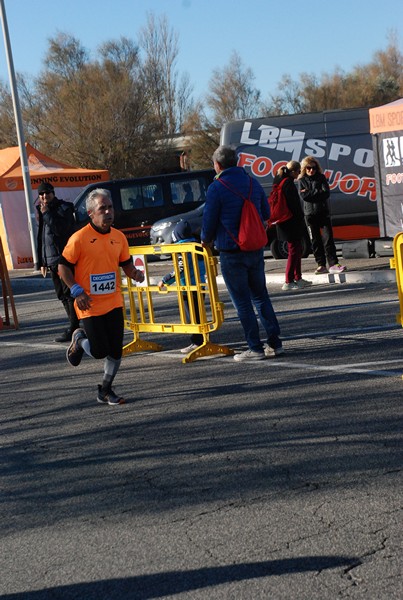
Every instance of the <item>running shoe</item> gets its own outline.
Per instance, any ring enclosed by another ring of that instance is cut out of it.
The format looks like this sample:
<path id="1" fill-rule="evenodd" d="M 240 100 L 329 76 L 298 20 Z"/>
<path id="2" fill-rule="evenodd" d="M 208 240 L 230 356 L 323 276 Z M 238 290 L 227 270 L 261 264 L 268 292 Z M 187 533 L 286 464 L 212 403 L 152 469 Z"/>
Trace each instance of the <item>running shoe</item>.
<path id="1" fill-rule="evenodd" d="M 294 282 L 289 282 L 291 283 L 284 283 L 282 287 L 283 292 L 284 291 L 292 290 L 296 290 L 300 287 Z"/>
<path id="2" fill-rule="evenodd" d="M 98 391 L 97 400 L 99 403 L 106 404 L 113 406 L 124 404 L 125 400 L 117 395 L 115 393 L 112 389 L 106 390 L 102 390 L 102 386 L 98 384 Z"/>
<path id="3" fill-rule="evenodd" d="M 252 362 L 256 361 L 263 360 L 266 358 L 264 351 L 260 352 L 254 351 L 249 349 L 241 353 L 238 353 L 234 355 L 234 360 L 238 362 L 246 362 L 244 361 Z"/>
<path id="4" fill-rule="evenodd" d="M 79 340 L 87 338 L 86 337 L 84 330 L 79 328 L 73 332 L 72 336 L 72 340 L 66 352 L 66 356 L 67 360 L 71 366 L 75 367 L 79 365 L 83 357 L 84 351 L 79 343 Z"/>
<path id="5" fill-rule="evenodd" d="M 312 282 L 302 278 L 298 280 L 297 280 L 294 282 L 297 286 L 299 288 L 303 288 L 308 287 L 312 285 Z"/>
<path id="6" fill-rule="evenodd" d="M 194 350 L 195 350 L 200 347 L 196 344 L 193 344 L 193 343 L 188 346 L 184 348 L 183 348 L 179 351 L 184 354 L 187 354 Z"/>
<path id="7" fill-rule="evenodd" d="M 347 267 L 338 263 L 329 267 L 329 272 L 332 273 L 341 273 L 347 270 Z"/>
<path id="8" fill-rule="evenodd" d="M 283 346 L 280 346 L 276 348 L 273 348 L 266 344 L 264 348 L 264 352 L 266 357 L 268 358 L 272 358 L 284 355 L 284 350 Z"/>
<path id="9" fill-rule="evenodd" d="M 328 270 L 326 266 L 321 265 L 315 270 L 315 274 L 319 275 L 320 274 L 327 274 L 328 272 Z"/>

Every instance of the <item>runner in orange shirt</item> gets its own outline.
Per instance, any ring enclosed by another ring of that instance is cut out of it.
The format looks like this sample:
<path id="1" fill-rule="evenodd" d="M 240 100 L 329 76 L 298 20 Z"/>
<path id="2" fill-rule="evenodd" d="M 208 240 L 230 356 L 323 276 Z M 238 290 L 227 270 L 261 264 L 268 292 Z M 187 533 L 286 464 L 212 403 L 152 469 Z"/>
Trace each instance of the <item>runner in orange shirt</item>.
<path id="1" fill-rule="evenodd" d="M 67 360 L 74 367 L 79 366 L 84 353 L 96 359 L 104 359 L 104 372 L 102 384 L 98 386 L 97 402 L 113 405 L 123 404 L 125 400 L 112 390 L 112 383 L 118 371 L 121 362 L 124 330 L 123 305 L 123 298 L 121 294 L 119 268 L 121 267 L 126 275 L 136 281 L 141 282 L 145 279 L 143 273 L 134 267 L 130 256 L 128 242 L 123 233 L 112 227 L 114 216 L 113 204 L 108 189 L 97 188 L 89 194 L 86 207 L 91 220 L 89 224 L 71 236 L 62 254 L 59 264 L 59 274 L 70 289 L 70 293 L 75 299 L 75 306 L 78 318 L 82 320 L 83 328 L 76 329 L 72 336 L 72 341 L 66 353 Z"/>

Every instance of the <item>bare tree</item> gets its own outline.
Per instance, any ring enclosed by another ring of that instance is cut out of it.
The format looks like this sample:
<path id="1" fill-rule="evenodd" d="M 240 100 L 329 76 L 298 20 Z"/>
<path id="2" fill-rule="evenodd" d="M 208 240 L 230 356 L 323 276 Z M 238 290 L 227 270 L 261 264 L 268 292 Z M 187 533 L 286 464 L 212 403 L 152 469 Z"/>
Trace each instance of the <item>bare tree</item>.
<path id="1" fill-rule="evenodd" d="M 234 51 L 231 56 L 228 66 L 221 69 L 215 69 L 209 83 L 209 87 L 210 91 L 206 98 L 206 103 L 212 113 L 212 120 L 216 126 L 221 127 L 226 121 L 260 116 L 261 111 L 260 96 L 260 91 L 253 87 L 254 74 L 250 68 L 244 68 L 240 57 L 238 53 Z"/>
<path id="2" fill-rule="evenodd" d="M 195 105 L 184 123 L 183 131 L 190 139 L 192 162 L 193 168 L 208 168 L 212 166 L 211 159 L 213 153 L 219 144 L 221 127 L 227 121 L 257 116 L 261 114 L 260 93 L 253 85 L 254 75 L 250 68 L 244 68 L 240 57 L 235 51 L 231 56 L 229 64 L 222 69 L 215 69 L 209 83 L 209 91 L 204 104 L 201 100 Z"/>
<path id="3" fill-rule="evenodd" d="M 162 152 L 157 152 L 155 140 L 160 133 L 154 118 L 152 101 L 144 92 L 144 80 L 137 47 L 127 38 L 103 43 L 98 50 L 99 59 L 91 62 L 77 39 L 60 33 L 55 39 L 51 39 L 49 50 L 45 61 L 46 67 L 36 81 L 28 112 L 32 142 L 44 152 L 65 162 L 84 167 L 107 168 L 113 177 L 141 175 L 159 171 L 165 160 Z"/>
<path id="4" fill-rule="evenodd" d="M 293 80 L 289 75 L 284 75 L 278 87 L 276 94 L 272 94 L 265 106 L 265 114 L 286 114 L 358 107 L 367 107 L 379 105 L 392 101 L 402 96 L 403 92 L 403 55 L 399 50 L 396 35 L 392 32 L 389 37 L 389 43 L 385 51 L 379 51 L 374 54 L 373 59 L 369 64 L 355 66 L 350 73 L 346 73 L 337 67 L 332 73 L 323 73 L 320 78 L 316 74 L 302 73 L 297 81 Z"/>
<path id="5" fill-rule="evenodd" d="M 194 110 L 189 114 L 187 119 L 184 124 L 183 131 L 189 140 L 189 147 L 191 150 L 191 165 L 193 169 L 203 169 L 212 167 L 212 163 L 211 158 L 214 151 L 219 144 L 220 134 L 220 128 L 216 127 L 206 114 L 202 102 L 198 102 L 194 107 Z"/>
<path id="6" fill-rule="evenodd" d="M 175 68 L 178 54 L 178 35 L 169 26 L 166 16 L 162 16 L 157 19 L 152 12 L 148 16 L 147 25 L 140 30 L 139 41 L 140 46 L 144 53 L 143 70 L 145 87 L 144 92 L 149 98 L 154 108 L 155 116 L 162 134 L 171 135 L 180 131 L 185 116 L 190 106 L 192 89 L 187 74 L 180 79 Z"/>
<path id="7" fill-rule="evenodd" d="M 12 99 L 11 95 L 7 86 L 0 81 L 0 96 L 1 100 L 0 105 L 0 148 L 4 148 L 10 146 L 14 146 L 18 143 Z"/>

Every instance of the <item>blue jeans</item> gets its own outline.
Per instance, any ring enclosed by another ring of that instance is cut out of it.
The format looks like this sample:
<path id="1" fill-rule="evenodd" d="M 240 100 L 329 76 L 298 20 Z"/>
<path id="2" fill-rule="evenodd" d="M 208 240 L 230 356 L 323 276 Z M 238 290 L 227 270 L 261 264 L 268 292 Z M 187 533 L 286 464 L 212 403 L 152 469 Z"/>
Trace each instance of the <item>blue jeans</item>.
<path id="1" fill-rule="evenodd" d="M 280 328 L 267 291 L 264 267 L 263 249 L 251 252 L 220 252 L 221 272 L 232 301 L 244 330 L 245 336 L 249 349 L 259 352 L 263 352 L 263 346 L 259 334 L 259 327 L 254 308 L 255 306 L 261 323 L 267 335 L 267 342 L 271 348 L 279 348 L 282 344 L 279 338 Z"/>

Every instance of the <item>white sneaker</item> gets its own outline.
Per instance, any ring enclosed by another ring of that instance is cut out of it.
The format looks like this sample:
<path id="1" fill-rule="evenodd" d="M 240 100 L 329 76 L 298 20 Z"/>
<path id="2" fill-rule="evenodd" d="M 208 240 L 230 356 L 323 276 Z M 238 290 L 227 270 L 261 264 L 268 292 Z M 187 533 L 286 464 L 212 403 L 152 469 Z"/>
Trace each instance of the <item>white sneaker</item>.
<path id="1" fill-rule="evenodd" d="M 308 287 L 312 285 L 312 282 L 302 278 L 294 282 L 297 286 L 299 288 L 303 288 Z"/>
<path id="2" fill-rule="evenodd" d="M 184 354 L 187 354 L 196 349 L 200 347 L 196 344 L 193 344 L 193 343 L 188 346 L 184 348 L 183 348 L 179 351 Z"/>
<path id="3" fill-rule="evenodd" d="M 266 344 L 264 348 L 264 352 L 266 357 L 268 358 L 272 358 L 280 356 L 284 354 L 284 348 L 281 346 L 275 349 Z"/>
<path id="4" fill-rule="evenodd" d="M 249 349 L 241 353 L 240 353 L 234 355 L 234 360 L 238 362 L 248 361 L 252 362 L 266 359 L 266 356 L 264 352 L 260 352 L 254 351 Z"/>
<path id="5" fill-rule="evenodd" d="M 299 287 L 295 282 L 292 282 L 288 283 L 284 283 L 282 287 L 282 290 L 286 291 L 291 290 L 295 290 L 299 289 Z"/>

